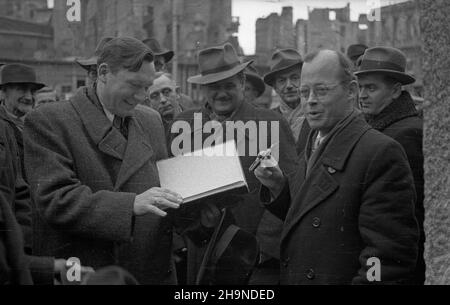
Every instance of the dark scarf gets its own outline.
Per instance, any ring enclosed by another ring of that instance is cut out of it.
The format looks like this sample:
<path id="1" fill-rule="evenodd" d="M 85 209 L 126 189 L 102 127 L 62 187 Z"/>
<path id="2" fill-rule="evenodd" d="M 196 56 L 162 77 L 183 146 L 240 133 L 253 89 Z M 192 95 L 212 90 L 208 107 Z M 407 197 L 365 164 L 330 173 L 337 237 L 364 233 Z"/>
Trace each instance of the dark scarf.
<path id="1" fill-rule="evenodd" d="M 389 126 L 396 122 L 408 117 L 419 116 L 411 96 L 407 91 L 402 91 L 402 93 L 398 99 L 396 99 L 379 113 L 380 114 L 374 115 L 370 115 L 368 114 L 364 115 L 367 122 L 370 126 L 379 131 L 382 131 Z"/>

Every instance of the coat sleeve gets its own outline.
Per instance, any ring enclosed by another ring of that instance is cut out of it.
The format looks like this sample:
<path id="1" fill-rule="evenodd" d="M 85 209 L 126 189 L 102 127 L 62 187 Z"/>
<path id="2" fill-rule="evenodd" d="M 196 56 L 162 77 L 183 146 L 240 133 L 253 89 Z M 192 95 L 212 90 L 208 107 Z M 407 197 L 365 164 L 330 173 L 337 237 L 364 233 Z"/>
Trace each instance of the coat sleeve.
<path id="1" fill-rule="evenodd" d="M 25 122 L 24 136 L 25 146 L 25 166 L 32 196 L 37 208 L 37 212 L 45 219 L 48 224 L 58 230 L 63 230 L 72 234 L 94 239 L 102 239 L 117 242 L 126 242 L 131 239 L 133 228 L 133 207 L 136 194 L 132 193 L 115 192 L 104 190 L 94 192 L 80 181 L 77 175 L 71 151 L 60 125 L 50 121 L 43 113 L 38 110 L 29 114 Z"/>
<path id="2" fill-rule="evenodd" d="M 418 226 L 414 213 L 415 193 L 411 171 L 408 165 L 405 153 L 399 144 L 394 141 L 390 141 L 380 147 L 369 165 L 365 179 L 359 218 L 359 229 L 365 248 L 361 251 L 359 259 L 361 266 L 353 280 L 353 284 L 368 284 L 368 274 L 375 276 L 374 262 L 370 258 L 380 259 L 380 279 L 382 283 L 407 283 L 411 280 L 416 264 L 418 248 Z"/>
<path id="3" fill-rule="evenodd" d="M 287 215 L 288 211 L 290 207 L 291 198 L 289 185 L 287 181 L 280 195 L 276 199 L 272 200 L 271 196 L 270 191 L 267 187 L 261 185 L 260 194 L 260 200 L 263 205 L 274 215 L 281 220 L 284 221 Z"/>
<path id="4" fill-rule="evenodd" d="M 26 182 L 24 178 L 22 164 L 18 146 L 16 140 L 13 127 L 5 125 L 5 136 L 7 137 L 10 148 L 11 160 L 11 165 L 14 172 L 15 182 L 14 186 L 15 190 L 14 201 L 12 204 L 15 217 L 21 228 L 23 233 L 25 251 L 30 255 L 32 248 L 32 213 L 30 196 L 28 184 Z"/>
<path id="5" fill-rule="evenodd" d="M 424 198 L 424 162 L 422 144 L 423 137 L 423 133 L 422 129 L 418 128 L 405 128 L 400 130 L 394 138 L 397 142 L 399 142 L 405 151 L 411 168 L 414 180 L 417 195 L 416 214 L 419 224 L 421 224 L 421 230 L 423 230 L 424 212 L 423 202 Z"/>
<path id="6" fill-rule="evenodd" d="M 54 268 L 54 258 L 52 257 L 30 256 L 26 256 L 26 261 L 28 261 L 28 265 L 30 270 L 34 285 L 53 285 L 55 276 Z"/>
<path id="7" fill-rule="evenodd" d="M 24 237 L 24 245 L 26 253 L 31 254 L 32 244 L 32 216 L 31 203 L 29 189 L 28 185 L 22 177 L 21 175 L 22 171 L 21 170 L 17 172 L 15 191 L 16 191 L 15 202 L 14 206 L 15 210 L 14 212 L 17 220 L 22 229 Z"/>

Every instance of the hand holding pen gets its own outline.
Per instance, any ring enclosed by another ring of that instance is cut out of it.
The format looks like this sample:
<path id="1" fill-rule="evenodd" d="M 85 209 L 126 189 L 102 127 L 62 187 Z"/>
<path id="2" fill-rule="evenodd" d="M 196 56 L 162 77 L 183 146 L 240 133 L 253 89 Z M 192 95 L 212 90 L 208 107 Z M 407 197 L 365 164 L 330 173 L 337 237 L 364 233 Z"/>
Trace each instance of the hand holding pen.
<path id="1" fill-rule="evenodd" d="M 262 164 L 263 160 L 268 160 L 272 158 L 272 151 L 275 146 L 279 144 L 278 143 L 274 143 L 269 149 L 259 152 L 257 157 L 255 161 L 252 164 L 249 169 L 250 172 L 254 171 L 256 168 Z M 276 165 L 276 161 L 273 163 L 275 163 L 274 166 Z"/>
<path id="2" fill-rule="evenodd" d="M 250 167 L 249 170 L 254 172 L 256 178 L 260 181 L 262 185 L 266 186 L 270 191 L 273 198 L 277 198 L 283 189 L 286 182 L 284 175 L 278 164 L 271 154 L 272 154 L 273 147 L 278 144 L 274 144 L 269 150 L 263 151 L 258 154 L 257 158 Z M 261 163 L 266 160 L 274 162 L 269 166 L 261 166 Z"/>

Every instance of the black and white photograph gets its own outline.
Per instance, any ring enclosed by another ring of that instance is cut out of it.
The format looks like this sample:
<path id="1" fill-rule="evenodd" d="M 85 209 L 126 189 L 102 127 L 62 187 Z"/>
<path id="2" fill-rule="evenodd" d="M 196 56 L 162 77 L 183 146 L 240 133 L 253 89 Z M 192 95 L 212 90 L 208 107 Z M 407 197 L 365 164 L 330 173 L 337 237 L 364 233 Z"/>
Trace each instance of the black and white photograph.
<path id="1" fill-rule="evenodd" d="M 450 285 L 450 7 L 450 1 L 435 0 L 0 0 L 0 286 L 132 285 L 161 287 L 163 303 L 185 304 L 282 304 L 285 287 L 309 285 Z"/>

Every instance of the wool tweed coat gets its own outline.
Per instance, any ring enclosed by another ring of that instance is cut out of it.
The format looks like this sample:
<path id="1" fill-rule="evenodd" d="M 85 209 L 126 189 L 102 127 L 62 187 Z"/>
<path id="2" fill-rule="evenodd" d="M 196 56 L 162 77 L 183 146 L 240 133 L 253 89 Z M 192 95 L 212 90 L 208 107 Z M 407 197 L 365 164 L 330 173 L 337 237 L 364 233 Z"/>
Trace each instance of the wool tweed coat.
<path id="1" fill-rule="evenodd" d="M 57 103 L 43 106 L 29 114 L 25 122 L 24 136 L 25 146 L 25 163 L 31 191 L 36 206 L 35 249 L 37 254 L 67 258 L 78 257 L 83 265 L 97 268 L 110 265 L 119 265 L 134 275 L 141 284 L 175 284 L 176 280 L 171 254 L 172 236 L 172 222 L 170 216 L 164 218 L 151 214 L 133 217 L 133 206 L 136 195 L 160 185 L 155 162 L 167 157 L 164 131 L 159 115 L 136 108 L 128 124 L 128 141 L 115 129 L 99 107 L 93 101 L 96 97 L 92 88 L 82 88 L 70 102 Z"/>

